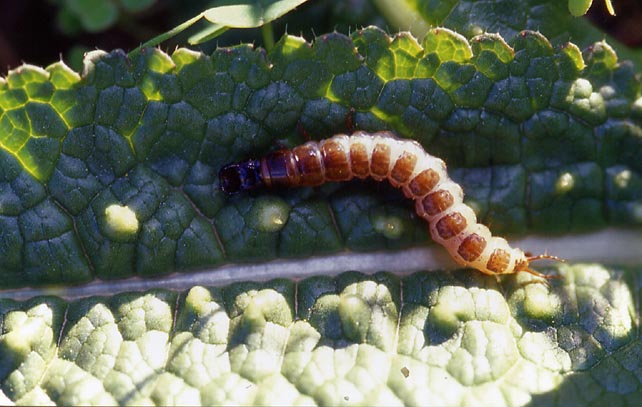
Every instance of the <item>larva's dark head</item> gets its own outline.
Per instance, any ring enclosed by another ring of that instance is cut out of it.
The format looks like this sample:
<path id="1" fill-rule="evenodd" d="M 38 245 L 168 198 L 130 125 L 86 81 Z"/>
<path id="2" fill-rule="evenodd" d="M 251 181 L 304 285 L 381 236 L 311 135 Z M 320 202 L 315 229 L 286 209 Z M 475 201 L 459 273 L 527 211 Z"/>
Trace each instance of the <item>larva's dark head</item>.
<path id="1" fill-rule="evenodd" d="M 223 167 L 219 172 L 219 184 L 222 191 L 229 195 L 257 188 L 264 184 L 261 176 L 260 161 L 256 160 L 250 160 L 240 163 L 230 164 Z"/>

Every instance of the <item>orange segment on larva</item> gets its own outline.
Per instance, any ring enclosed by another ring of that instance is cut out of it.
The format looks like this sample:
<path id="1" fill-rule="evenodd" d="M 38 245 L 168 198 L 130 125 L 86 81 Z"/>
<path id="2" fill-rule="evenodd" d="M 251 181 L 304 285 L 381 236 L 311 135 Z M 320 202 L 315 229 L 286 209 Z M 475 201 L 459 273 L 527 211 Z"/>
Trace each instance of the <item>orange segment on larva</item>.
<path id="1" fill-rule="evenodd" d="M 523 271 L 545 278 L 552 278 L 530 268 L 530 262 L 544 258 L 560 260 L 556 257 L 547 255 L 527 257 L 522 250 L 510 247 L 504 238 L 493 237 L 487 227 L 478 223 L 474 211 L 463 202 L 463 192 L 460 186 L 450 179 L 443 161 L 425 152 L 418 142 L 396 138 L 391 132 L 381 132 L 375 133 L 357 132 L 349 136 L 343 134 L 318 142 L 309 142 L 289 150 L 276 151 L 259 160 L 251 160 L 223 167 L 219 173 L 221 189 L 229 195 L 265 185 L 269 187 L 285 186 L 289 187 L 314 186 L 333 181 L 346 181 L 355 177 L 360 178 L 372 177 L 377 180 L 387 179 L 394 187 L 401 188 L 406 196 L 414 200 L 417 214 L 429 222 L 432 238 L 447 249 L 453 259 L 462 266 L 471 267 L 490 275 L 509 274 Z"/>
<path id="2" fill-rule="evenodd" d="M 409 182 L 407 187 L 408 189 L 407 195 L 410 197 L 420 197 L 430 192 L 439 181 L 440 179 L 438 172 L 431 168 L 429 168 L 424 170 L 418 174 Z"/>
<path id="3" fill-rule="evenodd" d="M 390 170 L 390 164 L 391 158 L 390 156 L 391 150 L 390 146 L 383 143 L 377 143 L 374 147 L 372 152 L 372 156 L 370 162 L 370 170 L 372 177 L 378 180 L 381 180 L 387 177 Z"/>
<path id="4" fill-rule="evenodd" d="M 448 190 L 437 190 L 429 193 L 421 199 L 421 206 L 418 211 L 419 215 L 425 218 L 437 216 L 438 215 L 454 204 L 454 196 Z"/>
<path id="5" fill-rule="evenodd" d="M 349 146 L 345 146 L 338 140 L 330 139 L 320 144 L 322 155 L 325 165 L 325 175 L 328 181 L 344 181 L 352 178 L 350 166 Z"/>
<path id="6" fill-rule="evenodd" d="M 437 231 L 438 236 L 444 240 L 447 240 L 453 238 L 466 229 L 467 223 L 466 218 L 461 214 L 457 212 L 452 212 L 445 215 L 438 220 L 435 224 L 435 228 Z"/>
<path id="7" fill-rule="evenodd" d="M 390 182 L 395 186 L 403 185 L 408 182 L 411 175 L 415 167 L 417 161 L 417 157 L 413 152 L 404 151 L 400 157 L 398 158 L 393 167 L 390 174 Z"/>
<path id="8" fill-rule="evenodd" d="M 351 168 L 352 172 L 356 177 L 361 178 L 366 178 L 369 174 L 369 167 L 370 169 L 369 161 L 370 161 L 366 146 L 362 143 L 353 142 L 350 146 L 350 156 Z"/>
<path id="9" fill-rule="evenodd" d="M 475 233 L 470 233 L 460 244 L 458 249 L 458 253 L 466 262 L 471 262 L 479 258 L 483 252 L 486 246 L 486 239 L 483 237 Z"/>
<path id="10" fill-rule="evenodd" d="M 497 273 L 501 272 L 501 270 L 505 270 L 508 266 L 510 262 L 510 253 L 505 250 L 500 248 L 496 248 L 492 253 L 489 258 L 487 262 L 486 267 L 491 271 Z"/>

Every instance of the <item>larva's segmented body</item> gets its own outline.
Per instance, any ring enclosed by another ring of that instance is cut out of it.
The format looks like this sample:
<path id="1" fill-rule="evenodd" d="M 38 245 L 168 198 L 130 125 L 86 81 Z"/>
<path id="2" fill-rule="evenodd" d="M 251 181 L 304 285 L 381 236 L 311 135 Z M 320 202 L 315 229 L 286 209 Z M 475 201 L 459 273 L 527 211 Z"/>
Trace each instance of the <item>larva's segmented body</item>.
<path id="1" fill-rule="evenodd" d="M 402 189 L 405 195 L 415 201 L 416 213 L 429 222 L 431 235 L 434 240 L 445 247 L 456 262 L 464 267 L 472 267 L 484 273 L 493 275 L 514 273 L 524 271 L 543 277 L 549 277 L 529 268 L 529 262 L 541 258 L 557 258 L 546 255 L 527 257 L 522 250 L 510 247 L 505 239 L 493 236 L 487 227 L 478 223 L 474 211 L 463 202 L 463 192 L 459 185 L 449 179 L 444 161 L 425 152 L 421 145 L 414 141 L 399 139 L 389 132 L 368 133 L 357 132 L 349 136 L 343 134 L 318 142 L 309 142 L 289 150 L 280 150 L 269 154 L 260 160 L 252 160 L 224 167 L 220 173 L 221 188 L 228 193 L 234 193 L 264 185 L 268 187 L 285 186 L 289 187 L 314 186 L 329 182 L 371 177 L 379 181 L 386 179 L 394 186 Z"/>

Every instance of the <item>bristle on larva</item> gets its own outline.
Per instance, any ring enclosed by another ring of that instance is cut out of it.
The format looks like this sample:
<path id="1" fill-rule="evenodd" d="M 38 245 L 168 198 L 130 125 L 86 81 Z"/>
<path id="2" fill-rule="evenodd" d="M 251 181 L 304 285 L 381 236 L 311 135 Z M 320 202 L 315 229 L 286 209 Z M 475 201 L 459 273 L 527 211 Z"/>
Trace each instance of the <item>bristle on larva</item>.
<path id="1" fill-rule="evenodd" d="M 478 223 L 474 211 L 463 202 L 463 192 L 460 186 L 450 179 L 443 161 L 425 152 L 421 145 L 414 141 L 399 139 L 389 132 L 368 133 L 358 131 L 350 136 L 343 134 L 318 142 L 311 141 L 290 150 L 281 150 L 271 153 L 259 160 L 251 160 L 223 167 L 219 173 L 221 189 L 229 195 L 262 186 L 273 187 L 289 187 L 316 186 L 324 183 L 371 177 L 378 181 L 387 180 L 395 187 L 402 189 L 405 196 L 414 200 L 417 214 L 429 222 L 431 235 L 434 240 L 446 248 L 454 260 L 460 265 L 474 268 L 489 275 L 510 274 L 524 271 L 540 277 L 550 278 L 555 276 L 542 274 L 530 268 L 530 262 L 544 258 L 560 260 L 556 257 L 547 255 L 528 257 L 522 250 L 510 247 L 505 239 L 493 236 L 487 227 Z"/>

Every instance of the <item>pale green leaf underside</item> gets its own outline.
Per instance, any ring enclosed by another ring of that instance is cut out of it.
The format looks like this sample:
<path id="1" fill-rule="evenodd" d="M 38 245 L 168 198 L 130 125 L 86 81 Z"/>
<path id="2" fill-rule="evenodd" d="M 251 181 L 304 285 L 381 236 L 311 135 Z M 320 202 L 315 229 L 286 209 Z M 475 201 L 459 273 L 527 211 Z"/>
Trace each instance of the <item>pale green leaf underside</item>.
<path id="1" fill-rule="evenodd" d="M 183 294 L 160 291 L 80 300 L 69 303 L 53 298 L 36 298 L 20 304 L 7 299 L 0 302 L 3 323 L 0 343 L 2 404 L 140 404 L 345 405 L 539 405 L 635 405 L 642 394 L 642 376 L 638 362 L 642 352 L 642 344 L 636 324 L 635 293 L 621 280 L 622 272 L 590 264 L 562 268 L 564 278 L 548 286 L 519 277 L 500 285 L 475 273 L 434 274 L 420 273 L 402 279 L 386 273 L 368 277 L 350 272 L 336 278 L 318 277 L 298 282 L 243 283 L 221 288 L 195 287 Z"/>
<path id="2" fill-rule="evenodd" d="M 434 274 L 420 273 L 402 279 L 386 273 L 370 277 L 350 272 L 336 278 L 318 277 L 298 282 L 243 283 L 221 288 L 195 287 L 184 293 L 157 291 L 67 302 L 54 298 L 37 298 L 21 303 L 5 300 L 0 303 L 3 324 L 0 338 L 1 384 L 0 400 L 5 404 L 97 404 L 216 405 L 220 404 L 263 405 L 525 405 L 635 405 L 642 394 L 642 376 L 638 362 L 642 352 L 642 344 L 636 324 L 635 294 L 622 280 L 622 272 L 590 264 L 562 268 L 564 278 L 548 286 L 518 277 L 500 285 L 475 273 Z"/>

